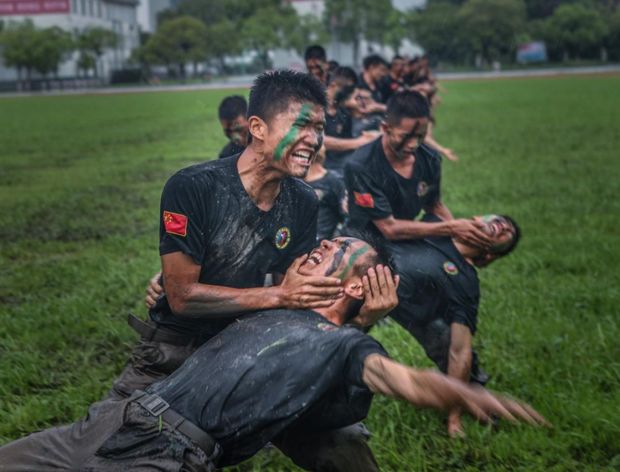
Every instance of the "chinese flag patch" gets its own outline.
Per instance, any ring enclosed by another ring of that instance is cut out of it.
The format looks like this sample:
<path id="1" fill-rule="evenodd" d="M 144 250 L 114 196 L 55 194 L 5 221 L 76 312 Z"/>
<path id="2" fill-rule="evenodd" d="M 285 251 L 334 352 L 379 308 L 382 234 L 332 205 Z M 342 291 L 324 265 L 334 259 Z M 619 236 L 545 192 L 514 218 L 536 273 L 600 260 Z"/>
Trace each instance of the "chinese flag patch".
<path id="1" fill-rule="evenodd" d="M 187 226 L 188 220 L 187 216 L 180 214 L 167 211 L 163 211 L 163 219 L 165 230 L 168 233 L 185 237 L 187 234 Z"/>
<path id="2" fill-rule="evenodd" d="M 353 192 L 354 194 L 354 198 L 355 204 L 361 207 L 370 208 L 374 208 L 374 201 L 372 195 L 369 193 L 363 193 Z"/>

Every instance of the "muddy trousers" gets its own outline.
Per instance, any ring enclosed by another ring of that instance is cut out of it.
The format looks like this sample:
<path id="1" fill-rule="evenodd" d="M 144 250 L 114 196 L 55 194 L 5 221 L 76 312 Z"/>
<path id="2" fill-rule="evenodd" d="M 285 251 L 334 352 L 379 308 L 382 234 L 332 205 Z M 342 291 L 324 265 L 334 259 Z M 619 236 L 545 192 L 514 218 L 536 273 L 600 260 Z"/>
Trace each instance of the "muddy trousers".
<path id="1" fill-rule="evenodd" d="M 135 396 L 122 400 L 105 400 L 92 405 L 86 417 L 72 424 L 35 433 L 0 447 L 0 472 L 44 472 L 48 471 L 117 472 L 130 470 L 140 472 L 155 471 L 168 472 L 211 472 L 215 470 L 215 466 L 203 450 L 185 435 L 171 428 L 134 401 Z"/>
<path id="2" fill-rule="evenodd" d="M 348 427 L 319 434 L 282 434 L 272 442 L 298 466 L 304 469 L 322 472 L 372 472 L 380 470 L 368 444 L 370 433 L 361 423 Z M 134 349 L 129 362 L 121 374 L 114 383 L 110 394 L 111 398 L 125 398 L 137 390 L 145 390 L 149 385 L 166 377 L 179 367 L 199 346 L 202 341 L 197 339 L 188 339 L 186 344 L 179 346 L 173 336 L 178 336 L 175 332 L 170 338 L 175 344 L 165 342 L 142 339 Z M 156 327 L 150 320 L 148 324 L 157 331 L 150 338 L 166 339 L 167 330 Z"/>

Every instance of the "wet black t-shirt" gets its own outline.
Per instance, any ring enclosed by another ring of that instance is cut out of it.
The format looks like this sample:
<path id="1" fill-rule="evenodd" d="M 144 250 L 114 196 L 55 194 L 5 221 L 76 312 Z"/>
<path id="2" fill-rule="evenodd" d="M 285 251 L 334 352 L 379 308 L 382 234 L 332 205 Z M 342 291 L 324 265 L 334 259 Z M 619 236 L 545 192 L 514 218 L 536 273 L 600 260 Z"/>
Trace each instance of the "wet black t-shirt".
<path id="1" fill-rule="evenodd" d="M 347 213 L 346 191 L 342 178 L 329 170 L 326 175 L 319 179 L 308 183 L 314 190 L 319 200 L 319 210 L 318 219 L 317 240 L 328 239 L 332 238 L 339 223 L 344 223 Z"/>
<path id="2" fill-rule="evenodd" d="M 439 155 L 426 145 L 421 145 L 415 152 L 416 159 L 412 176 L 408 179 L 403 177 L 394 170 L 387 160 L 382 145 L 382 137 L 358 149 L 349 159 L 345 167 L 345 181 L 349 202 L 349 226 L 353 228 L 375 230 L 372 221 L 386 218 L 392 215 L 397 219 L 412 220 L 418 216 L 422 209 L 433 207 L 440 199 L 441 159 Z"/>
<path id="3" fill-rule="evenodd" d="M 394 79 L 391 75 L 387 75 L 381 82 L 380 87 L 381 85 L 382 95 L 386 101 L 393 95 L 405 86 L 402 81 Z"/>
<path id="4" fill-rule="evenodd" d="M 151 386 L 148 391 L 159 394 L 172 408 L 213 436 L 223 448 L 223 455 L 217 465 L 222 466 L 235 464 L 251 456 L 287 427 L 305 427 L 317 430 L 326 430 L 354 424 L 366 417 L 373 395 L 362 380 L 363 364 L 367 356 L 374 353 L 387 355 L 378 342 L 356 329 L 347 327 L 337 327 L 315 312 L 300 310 L 269 310 L 248 315 L 238 320 L 203 345 L 176 371 L 166 379 Z"/>
<path id="5" fill-rule="evenodd" d="M 399 305 L 390 315 L 409 331 L 414 331 L 440 320 L 447 325 L 458 323 L 467 326 L 474 335 L 476 330 L 478 309 L 480 296 L 480 285 L 476 269 L 463 258 L 454 245 L 450 237 L 434 237 L 421 240 L 390 242 L 390 249 L 396 261 L 400 280 L 398 289 Z"/>
<path id="6" fill-rule="evenodd" d="M 230 140 L 222 149 L 219 154 L 218 158 L 224 158 L 238 154 L 244 151 L 245 147 L 238 144 Z"/>
<path id="7" fill-rule="evenodd" d="M 352 117 L 344 110 L 339 107 L 334 115 L 326 114 L 325 131 L 324 135 L 342 139 L 352 139 Z M 353 151 L 339 151 L 327 150 L 326 153 L 325 167 L 331 170 L 342 172 L 346 157 L 350 155 Z"/>
<path id="8" fill-rule="evenodd" d="M 369 91 L 373 99 L 374 100 L 379 103 L 386 103 L 387 99 L 384 95 L 384 91 L 381 85 L 381 82 L 375 84 L 375 88 L 374 89 L 367 83 L 363 77 L 363 74 L 360 74 L 359 78 L 358 87 Z"/>
<path id="9" fill-rule="evenodd" d="M 262 287 L 266 273 L 284 273 L 295 258 L 310 251 L 316 245 L 318 202 L 312 188 L 297 178 L 286 178 L 281 183 L 281 189 L 272 208 L 266 212 L 259 209 L 244 189 L 237 170 L 238 155 L 227 158 L 196 165 L 181 170 L 169 179 L 162 192 L 160 219 L 160 255 L 182 251 L 201 267 L 199 283 L 239 288 Z M 165 295 L 150 312 L 151 318 L 160 324 L 183 333 L 208 336 L 219 332 L 231 320 L 209 320 L 208 316 L 188 318 L 172 314 Z"/>

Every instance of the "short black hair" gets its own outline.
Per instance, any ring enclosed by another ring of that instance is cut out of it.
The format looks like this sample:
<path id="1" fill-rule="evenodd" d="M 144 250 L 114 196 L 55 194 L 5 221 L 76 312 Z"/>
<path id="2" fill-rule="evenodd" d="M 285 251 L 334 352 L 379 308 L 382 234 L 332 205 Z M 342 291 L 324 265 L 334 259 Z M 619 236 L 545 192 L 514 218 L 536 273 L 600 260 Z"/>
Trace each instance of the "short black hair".
<path id="1" fill-rule="evenodd" d="M 307 47 L 304 54 L 304 60 L 307 61 L 310 59 L 318 59 L 323 61 L 327 61 L 327 57 L 325 49 L 319 45 L 312 45 Z"/>
<path id="2" fill-rule="evenodd" d="M 391 96 L 387 103 L 386 116 L 386 122 L 393 125 L 400 123 L 403 118 L 426 118 L 430 117 L 430 107 L 428 101 L 423 95 L 416 91 L 402 91 Z"/>
<path id="3" fill-rule="evenodd" d="M 290 70 L 276 70 L 263 73 L 257 76 L 251 89 L 248 110 L 248 117 L 256 116 L 268 122 L 277 114 L 285 110 L 291 102 L 309 102 L 319 105 L 324 108 L 328 105 L 324 87 L 316 78 L 309 74 Z"/>
<path id="4" fill-rule="evenodd" d="M 329 60 L 328 63 L 328 70 L 331 72 L 337 69 L 340 65 L 337 61 L 333 60 Z"/>
<path id="5" fill-rule="evenodd" d="M 510 223 L 514 229 L 514 235 L 510 242 L 504 247 L 498 251 L 493 251 L 491 248 L 491 253 L 500 256 L 505 256 L 512 252 L 516 247 L 518 243 L 521 238 L 522 233 L 520 227 L 513 218 L 507 215 L 498 215 Z"/>
<path id="6" fill-rule="evenodd" d="M 403 57 L 399 55 L 395 55 L 392 59 L 391 63 L 393 64 L 396 60 L 404 60 L 404 58 Z"/>
<path id="7" fill-rule="evenodd" d="M 379 55 L 375 54 L 370 54 L 372 55 L 366 56 L 363 60 L 363 66 L 364 70 L 366 70 L 371 67 L 378 65 L 384 65 L 389 68 L 389 65 L 383 57 Z"/>
<path id="8" fill-rule="evenodd" d="M 393 258 L 387 247 L 386 239 L 368 230 L 354 229 L 347 228 L 341 237 L 351 237 L 365 242 L 373 249 L 375 253 L 366 263 L 356 266 L 355 270 L 355 274 L 361 276 L 366 274 L 369 269 L 379 264 L 386 266 L 392 271 L 393 275 L 396 275 L 396 266 Z"/>
<path id="9" fill-rule="evenodd" d="M 358 81 L 356 72 L 350 67 L 343 66 L 335 69 L 330 76 L 329 82 L 331 83 L 332 81 L 341 79 L 355 85 Z"/>
<path id="10" fill-rule="evenodd" d="M 242 96 L 238 95 L 234 95 L 232 96 L 228 96 L 223 99 L 220 104 L 218 110 L 219 120 L 233 120 L 241 115 L 246 116 L 248 107 L 246 99 Z"/>

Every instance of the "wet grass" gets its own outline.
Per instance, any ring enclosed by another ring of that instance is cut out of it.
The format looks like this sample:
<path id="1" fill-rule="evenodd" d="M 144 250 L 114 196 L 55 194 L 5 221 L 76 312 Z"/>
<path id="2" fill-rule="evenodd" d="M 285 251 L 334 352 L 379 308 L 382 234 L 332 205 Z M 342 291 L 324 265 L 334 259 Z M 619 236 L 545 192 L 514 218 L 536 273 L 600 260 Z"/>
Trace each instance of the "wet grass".
<path id="1" fill-rule="evenodd" d="M 491 387 L 529 400 L 555 424 L 553 431 L 501 424 L 494 430 L 466 421 L 468 439 L 455 442 L 446 438 L 443 415 L 413 409 L 405 404 L 377 397 L 367 422 L 374 435 L 371 444 L 384 470 L 616 470 L 620 468 L 620 372 L 619 285 L 620 145 L 620 77 L 450 82 L 438 115 L 437 138 L 460 154 L 460 163 L 444 163 L 444 200 L 456 215 L 492 212 L 510 213 L 520 222 L 525 236 L 516 254 L 480 272 L 483 292 L 477 345 L 485 368 L 493 375 Z M 108 96 L 4 99 L 0 101 L 0 396 L 0 444 L 40 428 L 77 419 L 89 403 L 101 397 L 125 361 L 135 337 L 124 321 L 128 310 L 144 314 L 141 298 L 147 279 L 158 268 L 157 239 L 159 194 L 166 177 L 178 168 L 216 155 L 224 141 L 216 119 L 216 105 L 226 92 L 191 92 Z M 430 365 L 411 338 L 393 323 L 373 331 L 397 360 L 422 366 Z M 267 451 L 238 468 L 242 470 L 281 470 L 293 467 L 275 451 Z"/>

